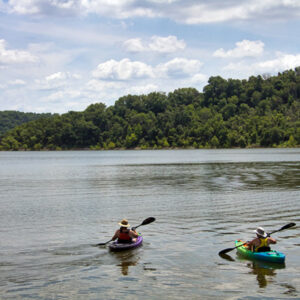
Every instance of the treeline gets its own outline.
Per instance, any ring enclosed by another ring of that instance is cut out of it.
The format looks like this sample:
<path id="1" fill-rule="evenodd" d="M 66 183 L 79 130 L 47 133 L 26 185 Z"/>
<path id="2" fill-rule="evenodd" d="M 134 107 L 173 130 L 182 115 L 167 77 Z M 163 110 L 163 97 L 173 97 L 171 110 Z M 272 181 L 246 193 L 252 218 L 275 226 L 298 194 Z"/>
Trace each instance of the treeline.
<path id="1" fill-rule="evenodd" d="M 7 131 L 17 126 L 30 121 L 38 119 L 44 116 L 50 116 L 50 114 L 27 113 L 15 111 L 0 111 L 0 136 L 1 136 Z"/>
<path id="2" fill-rule="evenodd" d="M 113 106 L 107 107 L 101 103 L 89 105 L 83 112 L 71 112 L 61 115 L 54 115 L 26 123 L 7 132 L 1 139 L 0 146 L 2 150 L 35 150 L 48 149 L 52 150 L 69 149 L 128 149 L 132 148 L 151 149 L 174 147 L 189 148 L 275 147 L 294 147 L 300 145 L 300 66 L 294 70 L 289 70 L 272 77 L 252 76 L 248 80 L 224 79 L 219 76 L 211 77 L 201 93 L 193 88 L 186 88 L 178 89 L 168 94 L 156 92 L 141 96 L 131 95 L 124 96 L 117 100 Z"/>

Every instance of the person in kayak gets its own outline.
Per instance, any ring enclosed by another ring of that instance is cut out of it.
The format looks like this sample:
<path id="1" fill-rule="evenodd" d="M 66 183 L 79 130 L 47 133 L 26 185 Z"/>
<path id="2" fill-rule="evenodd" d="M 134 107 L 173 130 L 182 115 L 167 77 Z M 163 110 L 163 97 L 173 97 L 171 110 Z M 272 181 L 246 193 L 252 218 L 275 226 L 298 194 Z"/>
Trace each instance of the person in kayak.
<path id="1" fill-rule="evenodd" d="M 120 229 L 117 230 L 112 238 L 112 240 L 114 240 L 118 239 L 118 243 L 127 243 L 136 242 L 138 235 L 133 227 L 132 230 L 130 230 L 128 220 L 124 219 L 117 225 L 120 225 Z"/>
<path id="2" fill-rule="evenodd" d="M 271 250 L 269 245 L 271 244 L 275 244 L 278 242 L 273 238 L 268 236 L 268 235 L 262 227 L 258 227 L 254 232 L 256 233 L 257 237 L 251 241 L 246 243 L 248 244 L 247 245 L 252 252 L 266 252 Z"/>

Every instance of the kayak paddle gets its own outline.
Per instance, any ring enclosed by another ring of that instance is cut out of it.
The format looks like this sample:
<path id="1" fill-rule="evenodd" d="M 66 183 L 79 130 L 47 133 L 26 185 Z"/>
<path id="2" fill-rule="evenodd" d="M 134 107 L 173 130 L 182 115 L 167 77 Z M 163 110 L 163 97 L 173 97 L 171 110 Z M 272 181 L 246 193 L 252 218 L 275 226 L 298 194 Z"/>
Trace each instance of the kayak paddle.
<path id="1" fill-rule="evenodd" d="M 269 236 L 274 233 L 277 232 L 287 229 L 296 225 L 295 223 L 290 223 L 286 225 L 277 230 L 271 232 L 267 234 Z M 244 244 L 242 244 L 238 246 L 231 248 L 223 249 L 223 250 L 219 252 L 220 257 L 221 256 L 229 252 L 246 244 L 245 242 Z"/>
<path id="2" fill-rule="evenodd" d="M 284 226 L 278 230 L 273 231 L 267 234 L 269 236 L 274 233 L 280 231 L 287 229 L 296 225 L 296 224 L 292 222 L 293 223 L 290 223 Z"/>
<path id="3" fill-rule="evenodd" d="M 149 224 L 155 221 L 155 218 L 154 217 L 150 217 L 146 219 L 139 225 L 131 228 L 133 229 L 131 230 L 137 230 L 135 229 L 141 226 Z"/>
<path id="4" fill-rule="evenodd" d="M 111 238 L 110 240 L 104 243 L 99 243 L 95 245 L 97 246 L 103 246 L 107 244 L 113 240 Z"/>
<path id="5" fill-rule="evenodd" d="M 154 217 L 150 217 L 146 219 L 141 223 L 141 224 L 137 226 L 132 228 L 132 230 L 134 230 L 139 227 L 145 225 L 149 224 L 155 221 L 155 218 Z M 104 243 L 99 243 L 95 245 L 97 246 L 103 246 L 107 244 L 113 240 L 111 238 L 110 240 Z"/>
<path id="6" fill-rule="evenodd" d="M 219 252 L 220 257 L 221 256 L 233 250 L 246 244 L 245 242 L 244 244 L 242 244 L 238 246 L 232 248 L 228 248 L 224 249 L 223 250 Z"/>

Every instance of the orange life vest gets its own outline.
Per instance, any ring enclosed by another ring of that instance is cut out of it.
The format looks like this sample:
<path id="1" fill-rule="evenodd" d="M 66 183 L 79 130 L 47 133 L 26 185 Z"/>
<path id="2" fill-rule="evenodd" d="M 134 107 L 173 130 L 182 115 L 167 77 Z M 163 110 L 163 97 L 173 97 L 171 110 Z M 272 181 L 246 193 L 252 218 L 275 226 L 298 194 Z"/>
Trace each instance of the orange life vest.
<path id="1" fill-rule="evenodd" d="M 119 242 L 131 242 L 132 239 L 129 234 L 129 230 L 124 232 L 122 232 L 121 228 L 120 231 L 118 239 Z"/>

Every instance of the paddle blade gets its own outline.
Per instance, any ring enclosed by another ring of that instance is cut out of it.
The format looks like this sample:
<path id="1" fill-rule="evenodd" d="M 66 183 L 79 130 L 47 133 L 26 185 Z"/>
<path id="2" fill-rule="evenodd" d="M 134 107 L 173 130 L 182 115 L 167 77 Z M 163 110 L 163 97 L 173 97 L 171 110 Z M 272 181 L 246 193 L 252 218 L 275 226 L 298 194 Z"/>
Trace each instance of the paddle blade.
<path id="1" fill-rule="evenodd" d="M 282 230 L 287 229 L 296 225 L 296 224 L 292 222 L 293 223 L 290 223 L 284 226 L 279 230 Z"/>
<path id="2" fill-rule="evenodd" d="M 97 246 L 104 246 L 110 242 L 112 241 L 112 239 L 104 243 L 99 243 L 95 245 Z"/>
<path id="3" fill-rule="evenodd" d="M 232 248 L 223 249 L 223 250 L 219 252 L 219 255 L 222 256 L 227 253 L 235 249 L 236 247 Z"/>
<path id="4" fill-rule="evenodd" d="M 151 223 L 155 221 L 156 219 L 154 217 L 150 217 L 146 219 L 140 224 L 142 225 L 146 225 Z"/>

